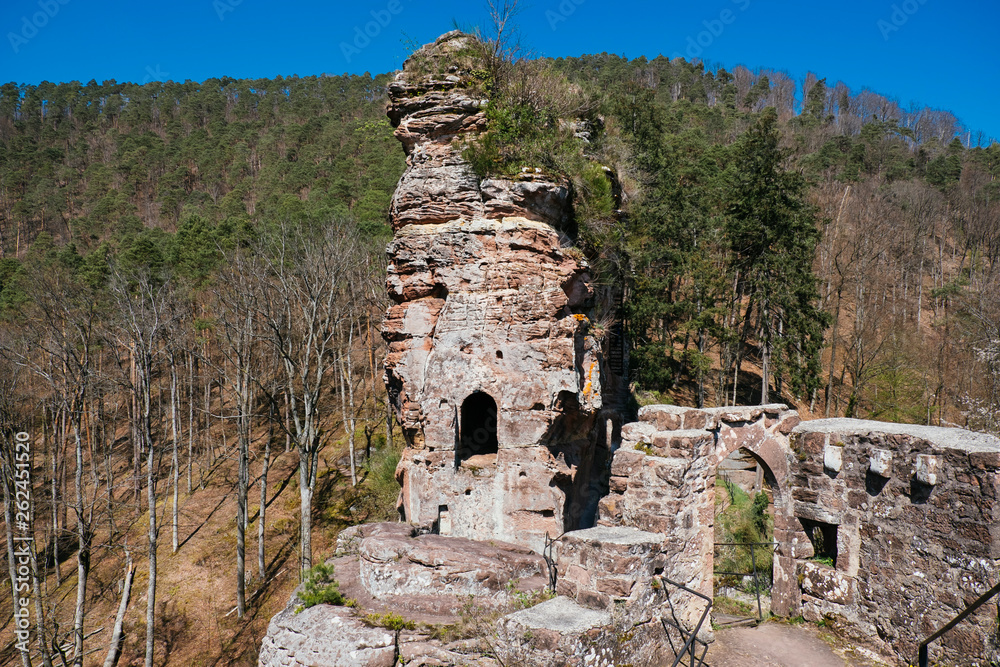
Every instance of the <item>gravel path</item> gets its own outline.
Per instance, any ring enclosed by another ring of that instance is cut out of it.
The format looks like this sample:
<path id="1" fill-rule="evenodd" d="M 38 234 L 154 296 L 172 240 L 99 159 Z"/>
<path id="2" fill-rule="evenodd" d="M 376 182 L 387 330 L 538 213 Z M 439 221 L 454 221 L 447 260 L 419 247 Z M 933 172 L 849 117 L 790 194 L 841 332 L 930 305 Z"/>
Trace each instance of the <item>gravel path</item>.
<path id="1" fill-rule="evenodd" d="M 715 667 L 879 667 L 884 663 L 865 657 L 845 644 L 841 648 L 839 640 L 835 640 L 836 648 L 820 637 L 820 630 L 810 625 L 794 626 L 776 623 L 767 623 L 755 628 L 736 628 L 716 631 L 716 641 L 710 645 L 705 664 Z"/>

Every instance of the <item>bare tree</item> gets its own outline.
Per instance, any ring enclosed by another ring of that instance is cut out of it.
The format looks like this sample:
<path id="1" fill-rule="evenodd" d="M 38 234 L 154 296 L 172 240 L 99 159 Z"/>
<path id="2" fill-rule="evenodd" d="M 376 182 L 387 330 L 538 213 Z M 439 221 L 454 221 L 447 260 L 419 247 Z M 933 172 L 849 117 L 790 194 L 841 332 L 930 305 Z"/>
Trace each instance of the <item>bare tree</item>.
<path id="1" fill-rule="evenodd" d="M 115 269 L 111 278 L 110 292 L 117 317 L 109 320 L 106 335 L 118 357 L 119 367 L 123 369 L 124 383 L 135 398 L 137 427 L 134 431 L 140 439 L 140 450 L 146 453 L 146 493 L 148 517 L 148 569 L 145 662 L 145 667 L 153 667 L 155 636 L 155 605 L 156 599 L 158 526 L 156 500 L 156 485 L 158 480 L 161 451 L 154 440 L 152 429 L 152 394 L 154 375 L 164 352 L 163 337 L 175 319 L 174 302 L 171 281 L 145 272 L 127 273 Z M 127 352 L 127 359 L 121 359 L 120 352 Z"/>
<path id="2" fill-rule="evenodd" d="M 38 265 L 30 268 L 32 279 L 25 284 L 31 303 L 21 315 L 28 324 L 18 346 L 6 345 L 0 352 L 44 381 L 51 389 L 52 395 L 72 434 L 75 454 L 73 506 L 78 543 L 77 566 L 77 592 L 73 629 L 74 665 L 82 666 L 84 653 L 84 626 L 98 488 L 86 489 L 84 483 L 85 456 L 84 421 L 87 398 L 94 370 L 93 356 L 100 313 L 100 301 L 95 291 L 77 279 L 66 269 L 57 265 Z M 96 463 L 91 456 L 91 471 Z"/>
<path id="3" fill-rule="evenodd" d="M 322 400 L 329 383 L 329 373 L 336 370 L 336 358 L 343 353 L 338 336 L 342 321 L 347 317 L 359 283 L 358 276 L 364 255 L 356 230 L 351 224 L 337 221 L 322 231 L 311 230 L 289 224 L 282 225 L 274 238 L 267 240 L 257 252 L 262 261 L 259 304 L 261 325 L 264 338 L 283 371 L 291 430 L 299 456 L 301 571 L 312 566 L 311 529 L 312 502 L 318 471 L 318 454 L 324 443 L 324 435 L 318 426 L 323 410 Z"/>
<path id="4" fill-rule="evenodd" d="M 19 586 L 16 570 L 16 560 L 13 529 L 14 523 L 13 508 L 15 495 L 13 491 L 17 457 L 15 436 L 19 419 L 18 409 L 15 400 L 19 387 L 20 379 L 17 367 L 0 356 L 0 484 L 2 488 L 4 508 L 5 539 L 14 618 L 19 619 L 23 613 L 20 602 L 23 598 L 19 593 Z M 30 653 L 26 648 L 18 651 L 23 667 L 30 667 Z"/>
<path id="5" fill-rule="evenodd" d="M 220 272 L 213 294 L 213 310 L 217 315 L 219 346 L 223 361 L 219 368 L 235 400 L 233 419 L 236 423 L 238 451 L 236 588 L 238 617 L 243 617 L 245 610 L 245 566 L 248 486 L 249 482 L 249 452 L 253 414 L 254 390 L 262 382 L 258 374 L 258 348 L 260 336 L 258 331 L 259 291 L 258 277 L 264 272 L 263 264 L 251 253 L 237 251 L 227 256 L 226 267 Z"/>

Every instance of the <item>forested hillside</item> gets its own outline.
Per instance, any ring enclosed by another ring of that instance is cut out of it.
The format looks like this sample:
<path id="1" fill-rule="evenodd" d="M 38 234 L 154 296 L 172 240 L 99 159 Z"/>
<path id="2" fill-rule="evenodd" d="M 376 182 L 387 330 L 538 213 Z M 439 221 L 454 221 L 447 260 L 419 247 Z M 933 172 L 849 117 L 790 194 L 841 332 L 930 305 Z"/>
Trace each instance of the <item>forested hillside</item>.
<path id="1" fill-rule="evenodd" d="M 128 563 L 140 564 L 122 645 L 123 664 L 204 664 L 253 664 L 262 628 L 343 525 L 393 515 L 398 447 L 381 382 L 384 253 L 390 197 L 406 164 L 384 111 L 390 75 L 151 83 L 0 85 L 0 423 L 7 466 L 17 431 L 32 437 L 37 586 L 46 602 L 32 615 L 45 642 L 31 649 L 36 659 L 104 661 Z M 488 131 L 464 153 L 480 176 L 531 167 L 562 174 L 573 184 L 577 218 L 567 237 L 593 265 L 600 301 L 595 331 L 626 333 L 635 398 L 699 405 L 788 401 L 807 416 L 840 415 L 998 430 L 1000 406 L 1000 145 L 980 146 L 947 111 L 901 108 L 892 99 L 811 76 L 800 86 L 778 71 L 712 70 L 679 60 L 631 60 L 606 54 L 475 69 L 487 98 Z M 11 639 L 17 605 L 0 601 L 0 661 L 18 661 Z M 208 603 L 184 596 L 199 586 L 210 592 Z"/>
<path id="2" fill-rule="evenodd" d="M 626 61 L 616 56 L 602 55 L 555 61 L 555 68 L 586 89 L 602 92 L 595 104 L 606 124 L 594 153 L 617 169 L 625 194 L 625 214 L 616 236 L 603 235 L 596 253 L 610 253 L 629 289 L 625 310 L 638 386 L 699 404 L 754 403 L 764 398 L 787 401 L 816 416 L 836 415 L 996 429 L 1000 392 L 997 363 L 1000 338 L 1000 189 L 1000 144 L 966 149 L 958 135 L 969 138 L 951 113 L 925 108 L 903 110 L 897 102 L 868 90 L 857 92 L 811 75 L 799 87 L 783 73 L 742 69 L 710 71 L 679 60 Z M 754 377 L 744 386 L 740 373 Z"/>
<path id="3" fill-rule="evenodd" d="M 298 216 L 328 217 L 350 213 L 371 231 L 379 231 L 404 161 L 384 116 L 385 86 L 391 75 L 373 77 L 315 77 L 262 80 L 215 79 L 203 82 L 135 84 L 108 82 L 0 86 L 0 247 L 4 257 L 19 256 L 42 230 L 85 252 L 102 240 L 125 244 L 145 230 L 176 232 L 197 217 L 213 224 Z"/>

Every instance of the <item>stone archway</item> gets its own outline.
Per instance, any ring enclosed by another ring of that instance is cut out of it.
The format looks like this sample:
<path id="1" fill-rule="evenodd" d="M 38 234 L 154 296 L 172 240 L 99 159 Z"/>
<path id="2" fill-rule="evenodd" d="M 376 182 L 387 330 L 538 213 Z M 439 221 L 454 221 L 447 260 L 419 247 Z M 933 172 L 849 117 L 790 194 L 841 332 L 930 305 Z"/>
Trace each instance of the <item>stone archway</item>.
<path id="1" fill-rule="evenodd" d="M 712 596 L 721 606 L 714 607 L 713 618 L 721 624 L 720 618 L 728 618 L 730 622 L 768 612 L 770 608 L 770 583 L 774 581 L 775 548 L 762 544 L 773 541 L 773 528 L 786 491 L 779 487 L 775 474 L 762 457 L 745 447 L 738 447 L 722 461 L 708 482 L 713 510 L 712 549 L 705 551 L 703 565 L 706 579 L 711 575 Z M 747 578 L 733 573 L 749 575 L 756 571 L 753 583 L 761 586 L 756 592 Z M 720 597 L 733 602 L 720 604 Z M 753 611 L 747 612 L 747 603 Z"/>
<path id="2" fill-rule="evenodd" d="M 773 493 L 773 541 L 778 542 L 772 562 L 772 611 L 783 614 L 787 605 L 785 591 L 787 580 L 795 577 L 793 572 L 789 574 L 787 565 L 789 561 L 791 545 L 788 539 L 792 504 L 789 483 L 790 460 L 793 455 L 787 434 L 800 422 L 797 414 L 784 408 L 768 412 L 769 406 L 754 408 L 738 408 L 727 411 L 716 409 L 719 418 L 715 449 L 710 458 L 711 471 L 710 488 L 714 491 L 719 465 L 735 451 L 742 450 L 749 453 L 763 468 Z M 712 548 L 703 550 L 704 576 L 710 576 L 714 568 L 714 543 Z M 711 501 L 714 508 L 715 498 L 713 492 Z"/>
<path id="3" fill-rule="evenodd" d="M 698 409 L 658 405 L 641 408 L 638 421 L 622 427 L 622 447 L 615 453 L 611 471 L 611 493 L 601 501 L 600 521 L 607 525 L 622 525 L 665 535 L 664 553 L 667 557 L 666 576 L 710 596 L 713 589 L 715 479 L 720 463 L 736 450 L 744 448 L 770 471 L 774 490 L 774 540 L 780 544 L 773 571 L 776 589 L 782 586 L 779 598 L 784 601 L 784 587 L 789 576 L 790 518 L 789 472 L 792 455 L 787 434 L 801 422 L 797 413 L 782 405 Z M 776 599 L 773 606 L 780 611 L 783 603 Z"/>

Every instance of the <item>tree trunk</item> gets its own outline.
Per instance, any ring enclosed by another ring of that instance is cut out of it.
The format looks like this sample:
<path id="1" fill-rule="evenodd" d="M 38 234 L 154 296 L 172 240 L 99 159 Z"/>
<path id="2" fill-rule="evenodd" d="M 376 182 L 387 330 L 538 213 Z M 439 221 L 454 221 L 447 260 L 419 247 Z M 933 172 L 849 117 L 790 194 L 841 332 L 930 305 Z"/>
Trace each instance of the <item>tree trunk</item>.
<path id="1" fill-rule="evenodd" d="M 189 355 L 188 371 L 189 379 L 188 393 L 189 409 L 188 436 L 187 457 L 187 469 L 186 473 L 187 491 L 188 496 L 192 493 L 193 442 L 195 425 L 194 412 L 195 391 L 194 382 L 195 372 L 194 374 L 195 358 L 193 353 Z"/>
<path id="2" fill-rule="evenodd" d="M 340 385 L 342 421 L 345 431 L 348 431 L 350 466 L 350 471 L 352 486 L 357 486 L 357 480 L 354 444 L 353 429 L 349 427 L 347 408 L 347 389 L 345 385 L 351 383 L 345 382 L 346 370 L 343 355 L 338 361 L 338 367 L 340 379 Z M 350 354 L 349 347 L 347 353 Z"/>
<path id="3" fill-rule="evenodd" d="M 151 436 L 150 419 L 150 390 L 149 383 L 151 379 L 149 373 L 144 373 L 143 384 L 143 433 L 147 450 L 147 500 L 149 517 L 148 532 L 149 551 L 146 624 L 145 667 L 154 667 L 156 581 L 157 575 L 157 540 L 158 534 L 156 514 L 156 477 L 154 473 L 154 448 Z"/>
<path id="4" fill-rule="evenodd" d="M 352 458 L 352 482 L 356 485 L 355 441 L 356 425 L 356 418 L 353 385 L 353 366 L 352 361 L 353 339 L 353 321 L 349 325 L 349 335 L 346 353 L 346 360 L 347 368 L 346 379 L 348 391 L 349 422 L 348 427 L 349 448 Z"/>
<path id="5" fill-rule="evenodd" d="M 761 405 L 767 405 L 769 401 L 769 384 L 771 345 L 769 338 L 762 342 L 762 372 L 761 395 Z"/>
<path id="6" fill-rule="evenodd" d="M 47 641 L 45 627 L 45 621 L 42 588 L 39 575 L 37 559 L 33 550 L 31 559 L 32 569 L 32 584 L 34 596 L 35 608 L 36 634 L 43 665 L 43 667 L 53 667 L 50 652 Z"/>
<path id="7" fill-rule="evenodd" d="M 54 418 L 52 442 L 53 446 L 51 468 L 52 479 L 51 484 L 51 500 L 52 504 L 51 511 L 52 537 L 51 541 L 56 582 L 57 588 L 61 586 L 61 571 L 59 555 L 59 538 L 60 534 L 58 508 L 59 501 L 58 486 L 58 467 L 60 434 L 59 421 L 60 417 L 58 411 L 53 411 Z"/>
<path id="8" fill-rule="evenodd" d="M 311 454 L 300 445 L 299 483 L 300 487 L 300 580 L 304 575 L 304 573 L 312 567 L 311 530 L 312 490 L 309 483 L 309 461 Z"/>
<path id="9" fill-rule="evenodd" d="M 73 664 L 78 667 L 82 667 L 84 654 L 83 646 L 84 642 L 84 625 L 86 598 L 86 590 L 88 582 L 90 562 L 90 527 L 84 513 L 83 484 L 83 445 L 79 427 L 79 414 L 74 410 L 73 426 L 76 454 L 76 469 L 74 477 L 75 495 L 75 509 L 77 516 L 78 548 L 78 572 L 77 595 L 74 620 L 74 645 L 75 653 Z"/>
<path id="10" fill-rule="evenodd" d="M 266 566 L 265 557 L 265 523 L 266 515 L 268 476 L 271 451 L 271 440 L 273 437 L 273 419 L 272 425 L 269 431 L 265 447 L 261 476 L 258 483 L 260 495 L 260 503 L 258 517 L 258 570 L 261 583 L 265 581 Z"/>
<path id="11" fill-rule="evenodd" d="M 831 407 L 833 392 L 838 334 L 842 291 L 842 281 L 837 291 L 837 299 L 832 326 L 831 341 L 831 353 L 825 401 L 825 417 L 830 419 L 831 413 Z"/>
<path id="12" fill-rule="evenodd" d="M 772 342 L 771 337 L 771 325 L 769 307 L 769 300 L 764 298 L 760 312 L 761 332 L 761 348 L 762 360 L 761 405 L 766 405 L 769 401 L 770 367 Z"/>
<path id="13" fill-rule="evenodd" d="M 239 428 L 238 445 L 239 449 L 237 503 L 237 549 L 236 568 L 237 580 L 236 584 L 237 600 L 237 614 L 241 619 L 245 613 L 245 550 L 247 515 L 248 477 L 248 447 L 249 429 L 248 425 L 249 415 L 245 413 L 244 397 L 241 396 L 238 420 Z"/>
<path id="14" fill-rule="evenodd" d="M 387 394 L 386 401 L 386 444 L 389 451 L 393 451 L 393 408 L 390 397 Z"/>
<path id="15" fill-rule="evenodd" d="M 124 583 L 122 596 L 116 617 L 111 641 L 107 656 L 102 667 L 116 667 L 121 653 L 121 646 L 123 635 L 123 624 L 129 601 L 135 567 L 130 557 L 128 560 L 126 577 Z"/>
<path id="16" fill-rule="evenodd" d="M 179 425 L 177 379 L 177 374 L 174 354 L 170 353 L 169 357 L 171 381 L 171 401 L 172 451 L 172 465 L 171 469 L 172 477 L 172 551 L 175 554 L 178 550 L 178 513 L 179 491 L 179 462 L 178 451 Z"/>

